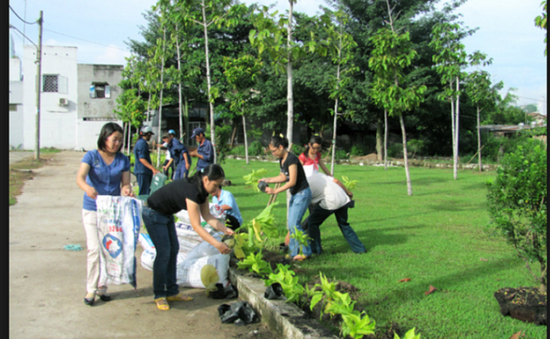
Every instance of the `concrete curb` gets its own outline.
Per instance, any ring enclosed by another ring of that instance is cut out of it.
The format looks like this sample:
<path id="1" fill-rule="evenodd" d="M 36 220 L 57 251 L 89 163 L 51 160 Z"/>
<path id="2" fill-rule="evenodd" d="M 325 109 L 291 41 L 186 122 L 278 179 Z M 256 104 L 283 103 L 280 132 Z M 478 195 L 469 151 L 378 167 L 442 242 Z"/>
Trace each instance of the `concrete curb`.
<path id="1" fill-rule="evenodd" d="M 295 339 L 339 339 L 331 331 L 324 327 L 317 320 L 308 318 L 305 312 L 292 303 L 286 303 L 285 300 L 269 300 L 264 298 L 266 287 L 263 281 L 257 278 L 247 277 L 241 274 L 246 271 L 236 269 L 231 267 L 229 271 L 229 277 L 231 282 L 237 289 L 239 294 L 239 298 L 249 302 L 254 309 L 259 313 L 261 321 L 272 331 L 284 338 Z"/>

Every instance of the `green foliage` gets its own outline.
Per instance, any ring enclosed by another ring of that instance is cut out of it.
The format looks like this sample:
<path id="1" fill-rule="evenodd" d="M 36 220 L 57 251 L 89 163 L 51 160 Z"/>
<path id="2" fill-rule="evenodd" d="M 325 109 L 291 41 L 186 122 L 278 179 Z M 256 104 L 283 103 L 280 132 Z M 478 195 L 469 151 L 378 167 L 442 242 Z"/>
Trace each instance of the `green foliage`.
<path id="1" fill-rule="evenodd" d="M 349 154 L 344 150 L 336 150 L 335 155 L 335 159 L 338 160 L 345 160 L 349 159 Z"/>
<path id="2" fill-rule="evenodd" d="M 264 148 L 260 142 L 256 140 L 250 144 L 250 145 L 248 149 L 249 153 L 249 155 L 255 156 L 259 156 L 264 155 Z"/>
<path id="3" fill-rule="evenodd" d="M 412 139 L 407 141 L 407 149 L 413 152 L 412 156 L 413 158 L 416 154 L 417 153 L 421 153 L 422 150 L 424 146 L 424 141 L 422 140 Z"/>
<path id="4" fill-rule="evenodd" d="M 368 146 L 364 144 L 360 144 L 358 145 L 353 145 L 350 152 L 350 156 L 363 156 L 368 154 L 369 152 Z"/>
<path id="5" fill-rule="evenodd" d="M 403 145 L 400 143 L 396 143 L 389 145 L 387 150 L 387 154 L 389 158 L 403 158 Z"/>
<path id="6" fill-rule="evenodd" d="M 415 334 L 415 328 L 412 328 L 412 329 L 408 331 L 402 339 L 420 339 L 420 334 L 416 335 Z M 394 339 L 401 339 L 395 332 L 394 334 Z"/>
<path id="7" fill-rule="evenodd" d="M 249 174 L 242 177 L 245 181 L 245 185 L 251 186 L 257 194 L 260 191 L 258 187 L 259 180 L 266 177 L 267 171 L 267 170 L 263 168 L 256 171 L 254 170 Z"/>
<path id="8" fill-rule="evenodd" d="M 345 185 L 347 189 L 351 191 L 352 190 L 355 188 L 358 181 L 356 180 L 351 180 L 346 176 L 342 176 L 342 181 L 344 185 Z"/>
<path id="9" fill-rule="evenodd" d="M 309 246 L 309 240 L 311 239 L 305 232 L 297 230 L 296 226 L 294 226 L 295 232 L 290 237 L 298 242 L 299 248 L 299 254 L 303 256 L 303 247 L 305 246 Z"/>
<path id="10" fill-rule="evenodd" d="M 225 156 L 230 153 L 229 142 L 231 137 L 232 129 L 232 125 L 225 125 L 219 126 L 219 125 L 215 127 L 216 143 L 216 150 L 218 153 L 217 162 L 223 164 L 225 161 Z"/>
<path id="11" fill-rule="evenodd" d="M 276 282 L 277 282 L 281 285 L 284 294 L 287 299 L 286 302 L 296 302 L 301 303 L 302 296 L 305 290 L 303 286 L 298 283 L 298 277 L 295 276 L 296 273 L 294 271 L 290 270 L 290 266 L 281 264 L 277 264 L 276 273 L 270 273 L 268 277 L 265 281 L 265 285 L 268 286 Z"/>
<path id="12" fill-rule="evenodd" d="M 305 151 L 305 147 L 297 144 L 292 144 L 290 152 L 296 155 L 300 155 L 301 154 Z"/>
<path id="13" fill-rule="evenodd" d="M 251 272 L 255 273 L 262 277 L 267 275 L 271 273 L 271 266 L 263 259 L 263 255 L 261 249 L 256 255 L 252 253 L 252 254 L 248 255 L 244 260 L 237 263 L 237 267 L 240 269 L 247 269 Z"/>
<path id="14" fill-rule="evenodd" d="M 545 0 L 541 2 L 541 6 L 543 7 L 543 11 L 542 15 L 536 17 L 535 20 L 535 26 L 539 27 L 542 29 L 547 30 L 547 1 Z M 544 43 L 547 45 L 547 36 L 545 35 Z M 545 53 L 544 51 L 545 57 L 547 54 L 547 46 L 545 46 Z"/>
<path id="15" fill-rule="evenodd" d="M 541 264 L 542 273 L 538 278 L 545 292 L 546 288 L 546 271 L 547 249 L 546 245 L 547 221 L 547 156 L 545 147 L 535 140 L 530 140 L 524 145 L 519 146 L 515 151 L 504 156 L 501 167 L 497 168 L 497 175 L 494 181 L 487 183 L 488 191 L 487 197 L 489 214 L 491 215 L 492 224 L 518 252 L 518 253 L 527 263 L 537 261 Z"/>

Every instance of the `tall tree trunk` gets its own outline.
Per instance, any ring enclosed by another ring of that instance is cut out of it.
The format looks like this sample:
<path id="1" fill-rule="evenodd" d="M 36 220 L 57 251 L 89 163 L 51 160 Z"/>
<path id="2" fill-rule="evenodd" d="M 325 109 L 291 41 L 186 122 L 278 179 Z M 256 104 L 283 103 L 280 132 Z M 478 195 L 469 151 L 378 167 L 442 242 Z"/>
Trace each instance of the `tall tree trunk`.
<path id="1" fill-rule="evenodd" d="M 293 88 L 292 83 L 293 79 L 291 58 L 292 58 L 291 48 L 292 36 L 292 28 L 293 8 L 293 4 L 292 0 L 289 0 L 290 7 L 289 14 L 289 20 L 287 28 L 287 56 L 288 60 L 287 65 L 287 137 L 289 144 L 289 151 L 291 151 L 293 140 Z"/>
<path id="2" fill-rule="evenodd" d="M 184 95 L 184 108 L 183 125 L 183 129 L 185 130 L 184 134 L 187 135 L 187 140 L 189 137 L 190 136 L 186 133 L 188 132 L 187 129 L 189 117 L 189 115 L 188 111 L 189 107 L 188 100 L 186 95 Z"/>
<path id="3" fill-rule="evenodd" d="M 451 105 L 451 109 L 452 137 L 452 151 L 453 163 L 453 167 L 454 169 L 456 163 L 456 159 L 455 155 L 456 149 L 455 145 L 456 139 L 455 134 L 456 136 L 455 117 L 455 112 L 454 95 L 451 95 L 450 101 Z M 452 82 L 451 80 L 450 85 L 451 91 L 453 87 L 453 80 Z"/>
<path id="4" fill-rule="evenodd" d="M 378 162 L 383 160 L 383 129 L 382 122 L 381 118 L 378 118 L 376 125 L 377 126 L 376 133 L 376 146 L 377 158 Z"/>
<path id="5" fill-rule="evenodd" d="M 234 148 L 233 147 L 234 142 L 236 134 L 237 128 L 237 124 L 236 122 L 232 133 L 232 134 L 230 142 L 230 149 Z"/>
<path id="6" fill-rule="evenodd" d="M 481 146 L 480 129 L 480 110 L 478 105 L 477 108 L 477 127 L 478 145 L 478 162 L 479 172 L 482 172 L 481 150 Z"/>
<path id="7" fill-rule="evenodd" d="M 458 159 L 459 149 L 459 100 L 460 96 L 459 87 L 459 79 L 457 76 L 456 81 L 457 96 L 456 101 L 456 112 L 455 133 L 455 152 L 454 171 L 453 169 L 454 176 L 454 180 L 457 180 Z"/>
<path id="8" fill-rule="evenodd" d="M 160 78 L 161 87 L 159 101 L 159 135 L 157 138 L 157 161 L 156 168 L 160 167 L 160 146 L 161 142 L 162 116 L 162 105 L 163 91 L 164 83 L 163 85 L 164 66 L 164 62 L 166 42 L 166 28 L 164 28 L 163 37 L 163 49 L 161 63 L 161 80 Z"/>
<path id="9" fill-rule="evenodd" d="M 333 137 L 333 145 L 331 167 L 331 175 L 334 176 L 334 169 L 336 144 L 337 130 L 338 103 L 338 97 L 336 97 L 335 102 L 334 116 Z M 341 29 L 339 43 L 338 57 L 338 61 L 340 61 L 341 57 L 342 42 L 342 38 L 341 37 L 343 28 L 341 25 Z M 340 76 L 340 64 L 338 64 L 337 68 L 336 87 L 337 92 L 339 88 Z"/>
<path id="10" fill-rule="evenodd" d="M 408 163 L 407 147 L 406 142 L 406 134 L 404 121 L 403 116 L 403 114 L 400 114 L 399 118 L 402 132 L 402 141 L 403 145 L 404 161 L 406 175 L 407 187 L 407 192 L 409 196 L 413 195 L 412 189 L 412 185 L 411 181 L 409 168 Z"/>
<path id="11" fill-rule="evenodd" d="M 247 137 L 246 124 L 246 119 L 243 111 L 242 115 L 243 123 L 244 140 L 245 148 L 245 155 L 246 163 L 249 164 L 248 147 Z"/>
<path id="12" fill-rule="evenodd" d="M 338 100 L 336 97 L 335 104 L 334 117 L 333 128 L 332 149 L 331 171 L 331 176 L 334 176 L 335 152 L 336 150 L 336 144 L 337 132 L 336 134 L 337 126 L 337 116 L 338 104 Z M 339 71 L 339 67 L 338 65 L 338 69 Z"/>
<path id="13" fill-rule="evenodd" d="M 129 121 L 127 124 L 128 129 L 127 134 L 127 154 L 129 157 L 130 153 L 131 135 L 131 125 Z"/>
<path id="14" fill-rule="evenodd" d="M 207 82 L 208 96 L 210 111 L 210 131 L 211 141 L 213 148 L 213 163 L 216 163 L 216 159 L 217 157 L 216 153 L 215 130 L 214 111 L 214 107 L 212 102 L 211 91 L 211 79 L 210 75 L 209 52 L 208 41 L 207 26 L 205 8 L 205 4 L 204 0 L 202 0 L 201 5 L 202 5 L 203 25 L 204 29 L 205 45 L 205 54 L 206 64 Z"/>
<path id="15" fill-rule="evenodd" d="M 384 109 L 384 169 L 387 170 L 387 158 L 388 140 L 388 126 L 387 111 L 388 110 Z"/>
<path id="16" fill-rule="evenodd" d="M 182 96 L 182 86 L 181 81 L 182 80 L 178 81 L 178 93 L 179 101 L 178 99 L 179 109 L 179 118 L 180 136 L 180 140 L 182 140 L 184 131 L 183 130 L 183 123 Z M 180 51 L 179 36 L 176 37 L 176 41 L 177 61 L 178 73 L 181 74 L 181 58 Z M 176 23 L 176 35 L 178 32 L 178 26 Z"/>

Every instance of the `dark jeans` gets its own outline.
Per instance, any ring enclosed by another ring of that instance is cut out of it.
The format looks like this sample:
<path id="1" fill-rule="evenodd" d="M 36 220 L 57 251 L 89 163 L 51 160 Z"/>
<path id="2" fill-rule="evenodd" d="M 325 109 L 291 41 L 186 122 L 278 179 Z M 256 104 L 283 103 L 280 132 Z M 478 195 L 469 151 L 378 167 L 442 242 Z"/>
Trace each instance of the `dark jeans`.
<path id="1" fill-rule="evenodd" d="M 150 187 L 152 179 L 152 175 L 144 174 L 136 174 L 136 179 L 139 187 L 139 191 L 138 195 L 149 195 L 150 191 Z"/>
<path id="2" fill-rule="evenodd" d="M 319 255 L 322 251 L 320 231 L 319 227 L 330 215 L 334 214 L 339 227 L 344 237 L 350 246 L 353 252 L 358 253 L 362 253 L 366 252 L 366 249 L 348 222 L 348 206 L 346 205 L 336 210 L 325 210 L 318 205 L 313 209 L 313 213 L 308 216 L 308 218 L 301 224 L 307 224 L 308 235 L 312 238 L 311 245 L 312 252 Z"/>
<path id="3" fill-rule="evenodd" d="M 188 172 L 188 171 L 185 166 L 185 161 L 181 161 L 176 168 L 176 169 L 174 173 L 174 178 L 173 180 L 181 179 L 182 178 L 187 178 Z"/>
<path id="4" fill-rule="evenodd" d="M 156 250 L 156 255 L 153 266 L 153 280 L 154 298 L 157 299 L 163 297 L 175 295 L 179 293 L 179 288 L 177 284 L 176 272 L 177 256 L 179 249 L 179 244 L 175 228 L 174 217 L 164 215 L 144 205 L 142 214 L 144 223 Z"/>
<path id="5" fill-rule="evenodd" d="M 165 170 L 162 172 L 164 172 L 163 174 L 167 176 L 168 179 L 172 179 L 174 175 L 175 170 L 175 166 L 173 161 L 170 166 Z M 163 166 L 163 167 L 167 164 L 169 160 L 165 160 Z M 170 176 L 169 174 L 171 168 L 172 175 Z"/>

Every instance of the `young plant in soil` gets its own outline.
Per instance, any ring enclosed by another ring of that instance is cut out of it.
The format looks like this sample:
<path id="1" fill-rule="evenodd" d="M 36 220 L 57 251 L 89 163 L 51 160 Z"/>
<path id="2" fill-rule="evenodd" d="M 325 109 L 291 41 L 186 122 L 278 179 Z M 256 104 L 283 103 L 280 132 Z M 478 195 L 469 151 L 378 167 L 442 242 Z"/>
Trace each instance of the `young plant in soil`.
<path id="1" fill-rule="evenodd" d="M 237 267 L 240 269 L 247 269 L 251 272 L 255 273 L 262 278 L 266 276 L 272 272 L 271 267 L 263 258 L 261 249 L 256 255 L 252 253 L 246 257 L 243 261 L 237 263 Z"/>

